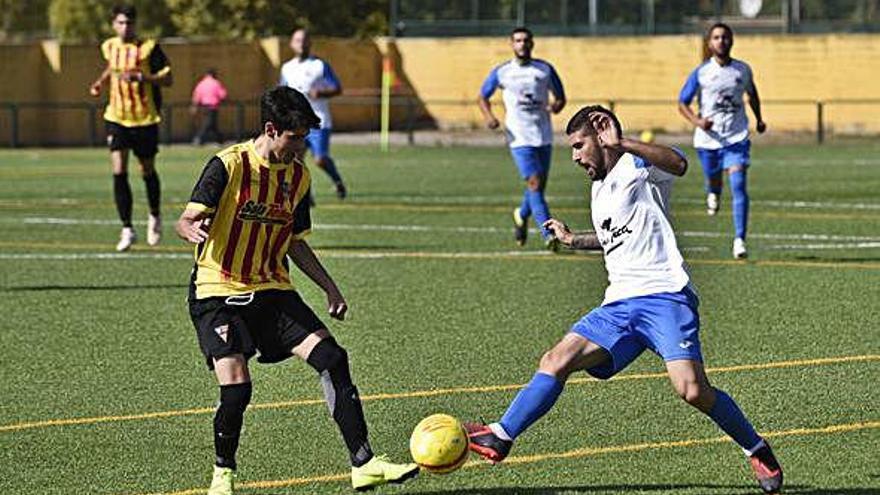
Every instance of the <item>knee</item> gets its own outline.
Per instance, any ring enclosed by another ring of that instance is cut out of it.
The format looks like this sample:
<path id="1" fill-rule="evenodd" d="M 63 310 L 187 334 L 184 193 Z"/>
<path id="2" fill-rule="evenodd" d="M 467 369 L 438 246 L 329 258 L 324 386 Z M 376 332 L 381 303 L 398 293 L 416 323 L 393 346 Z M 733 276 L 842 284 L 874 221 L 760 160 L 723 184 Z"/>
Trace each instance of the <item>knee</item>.
<path id="1" fill-rule="evenodd" d="M 320 373 L 324 371 L 337 369 L 341 366 L 346 365 L 348 361 L 348 355 L 345 349 L 336 342 L 334 338 L 330 337 L 321 340 L 314 348 L 306 359 L 307 363 Z"/>
<path id="2" fill-rule="evenodd" d="M 559 380 L 564 381 L 567 377 L 569 373 L 567 364 L 570 360 L 562 353 L 555 349 L 552 349 L 544 353 L 539 362 L 539 371 L 555 376 Z"/>
<path id="3" fill-rule="evenodd" d="M 323 169 L 327 167 L 328 165 L 328 158 L 325 156 L 320 156 L 315 158 L 315 162 L 319 167 Z"/>
<path id="4" fill-rule="evenodd" d="M 536 175 L 532 175 L 526 180 L 526 184 L 528 189 L 533 192 L 537 192 L 543 190 L 543 182 L 540 177 L 541 176 Z"/>
<path id="5" fill-rule="evenodd" d="M 247 407 L 251 400 L 252 394 L 252 386 L 251 382 L 228 385 L 222 385 L 220 388 L 220 400 L 221 406 L 228 407 L 235 410 L 244 411 Z"/>
<path id="6" fill-rule="evenodd" d="M 683 381 L 675 385 L 676 392 L 680 398 L 692 406 L 704 411 L 708 411 L 714 403 L 714 389 L 707 384 L 703 384 L 697 381 Z"/>

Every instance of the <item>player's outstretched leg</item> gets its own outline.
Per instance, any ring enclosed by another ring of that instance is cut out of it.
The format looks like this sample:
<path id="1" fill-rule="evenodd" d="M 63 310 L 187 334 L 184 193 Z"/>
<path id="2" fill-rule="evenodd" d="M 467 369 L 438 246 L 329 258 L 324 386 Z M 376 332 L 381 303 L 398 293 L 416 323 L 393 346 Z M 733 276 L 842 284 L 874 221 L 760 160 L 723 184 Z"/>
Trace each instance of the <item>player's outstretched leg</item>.
<path id="1" fill-rule="evenodd" d="M 667 361 L 667 368 L 674 387 L 681 398 L 704 413 L 738 444 L 749 458 L 750 463 L 760 487 L 766 493 L 777 493 L 781 488 L 783 480 L 782 470 L 767 442 L 759 436 L 752 425 L 732 398 L 723 391 L 710 386 L 701 362 L 686 360 Z"/>
<path id="2" fill-rule="evenodd" d="M 538 370 L 524 389 L 519 392 L 502 417 L 498 422 L 487 425 L 472 422 L 464 423 L 468 433 L 470 449 L 492 463 L 501 462 L 509 453 L 515 439 L 535 422 L 551 410 L 563 390 L 564 384 L 572 372 L 597 366 L 608 359 L 608 354 L 598 346 L 581 336 L 574 333 L 569 333 L 549 351 L 544 354 L 540 362 Z"/>
<path id="3" fill-rule="evenodd" d="M 316 344 L 309 354 L 306 360 L 319 374 L 324 393 L 331 415 L 338 426 L 349 452 L 352 467 L 351 476 L 353 488 L 359 491 L 369 490 L 387 483 L 401 483 L 416 476 L 420 470 L 416 464 L 396 464 L 391 462 L 384 456 L 375 456 L 368 441 L 367 426 L 358 392 L 351 379 L 347 352 L 331 337 L 326 337 Z"/>
<path id="4" fill-rule="evenodd" d="M 735 231 L 735 236 L 732 253 L 734 258 L 741 259 L 747 257 L 747 250 L 745 240 L 747 229 L 749 209 L 749 198 L 746 185 L 747 173 L 746 169 L 741 166 L 737 166 L 728 170 L 732 200 L 732 208 Z"/>

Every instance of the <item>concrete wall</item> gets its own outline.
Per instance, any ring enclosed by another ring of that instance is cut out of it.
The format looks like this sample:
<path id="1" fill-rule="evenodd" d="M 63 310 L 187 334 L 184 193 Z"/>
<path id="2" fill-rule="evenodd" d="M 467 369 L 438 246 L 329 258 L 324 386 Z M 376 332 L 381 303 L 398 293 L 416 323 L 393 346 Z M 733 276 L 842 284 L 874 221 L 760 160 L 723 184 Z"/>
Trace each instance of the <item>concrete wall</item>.
<path id="1" fill-rule="evenodd" d="M 677 113 L 674 101 L 685 78 L 700 62 L 701 40 L 694 36 L 661 36 L 655 37 L 537 38 L 534 55 L 554 63 L 563 81 L 570 100 L 597 101 L 618 100 L 616 109 L 626 127 L 684 131 L 689 128 Z M 382 53 L 388 53 L 394 61 L 399 93 L 413 93 L 420 100 L 414 110 L 420 123 L 445 128 L 472 128 L 482 124 L 474 101 L 482 81 L 493 66 L 511 57 L 506 38 L 480 38 L 374 40 L 315 39 L 314 53 L 331 61 L 348 95 L 376 95 L 380 84 Z M 815 129 L 816 107 L 810 104 L 773 104 L 772 100 L 880 99 L 880 35 L 838 35 L 784 36 L 765 35 L 737 37 L 733 55 L 750 63 L 765 106 L 765 119 L 773 130 L 802 131 Z M 63 102 L 94 103 L 86 89 L 102 68 L 97 45 L 62 45 L 46 42 L 24 45 L 0 45 L 0 102 Z M 203 69 L 217 67 L 234 100 L 252 100 L 278 80 L 278 64 L 291 57 L 285 38 L 274 38 L 252 43 L 163 43 L 176 75 L 174 87 L 164 90 L 165 102 L 186 102 Z M 88 142 L 91 121 L 83 110 L 30 109 L 19 112 L 19 140 L 27 144 L 71 144 Z M 880 105 L 831 104 L 826 107 L 826 124 L 830 131 L 848 133 L 880 133 Z M 351 105 L 338 100 L 332 105 L 337 129 L 374 129 L 379 125 L 377 104 Z M 172 112 L 174 139 L 186 139 L 191 133 L 190 117 L 184 108 Z M 7 144 L 11 125 L 8 112 L 0 111 L 0 145 Z M 228 133 L 235 129 L 235 112 L 228 108 L 222 113 L 221 125 Z M 250 105 L 245 115 L 245 126 L 252 128 L 258 124 L 256 106 Z M 555 119 L 558 129 L 577 107 L 574 103 Z M 392 119 L 400 125 L 407 117 L 403 107 L 395 107 Z M 96 121 L 99 139 L 104 139 L 99 110 Z M 656 104 L 627 103 L 633 99 L 659 100 Z"/>
<path id="2" fill-rule="evenodd" d="M 685 131 L 690 129 L 677 112 L 674 102 L 686 77 L 701 61 L 701 40 L 693 36 L 660 36 L 656 37 L 537 38 L 534 56 L 552 62 L 562 78 L 569 99 L 594 101 L 644 99 L 668 100 L 666 104 L 617 104 L 616 109 L 625 125 L 631 128 L 655 128 L 671 131 Z M 857 98 L 880 99 L 880 35 L 767 36 L 743 36 L 736 39 L 733 55 L 751 64 L 762 100 L 824 100 Z M 457 99 L 474 100 L 482 81 L 493 66 L 511 57 L 506 38 L 459 38 L 455 39 L 401 39 L 397 44 L 409 80 L 429 111 L 441 126 L 464 127 L 480 124 L 479 112 L 475 105 L 466 107 L 432 104 L 432 100 Z M 832 105 L 826 107 L 827 127 L 840 132 L 880 132 L 880 105 Z M 764 105 L 765 119 L 773 129 L 794 131 L 815 129 L 816 105 L 768 104 Z M 573 105 L 554 120 L 558 129 L 574 110 Z"/>

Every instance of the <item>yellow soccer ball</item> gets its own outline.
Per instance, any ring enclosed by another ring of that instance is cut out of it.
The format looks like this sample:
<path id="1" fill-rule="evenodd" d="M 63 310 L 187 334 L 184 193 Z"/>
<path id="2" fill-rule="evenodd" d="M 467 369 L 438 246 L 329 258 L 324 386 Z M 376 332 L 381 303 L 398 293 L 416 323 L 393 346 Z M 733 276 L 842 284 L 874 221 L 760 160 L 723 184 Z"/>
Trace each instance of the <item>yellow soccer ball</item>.
<path id="1" fill-rule="evenodd" d="M 644 130 L 640 135 L 640 140 L 647 143 L 653 143 L 655 139 L 654 133 L 650 130 Z"/>
<path id="2" fill-rule="evenodd" d="M 458 469 L 466 462 L 468 455 L 468 440 L 466 431 L 461 423 L 452 416 L 444 414 L 435 414 L 422 419 L 415 428 L 410 439 L 410 449 L 413 459 L 422 469 L 439 474 L 446 474 Z"/>

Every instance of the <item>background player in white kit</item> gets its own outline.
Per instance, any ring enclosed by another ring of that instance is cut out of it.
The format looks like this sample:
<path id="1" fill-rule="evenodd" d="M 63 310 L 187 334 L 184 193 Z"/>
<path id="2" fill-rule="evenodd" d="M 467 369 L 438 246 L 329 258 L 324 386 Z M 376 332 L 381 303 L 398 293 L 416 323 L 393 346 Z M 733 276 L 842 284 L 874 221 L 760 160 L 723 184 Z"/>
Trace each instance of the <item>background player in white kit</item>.
<path id="1" fill-rule="evenodd" d="M 311 40 L 307 30 L 301 28 L 295 30 L 291 36 L 290 46 L 294 54 L 293 58 L 282 66 L 279 85 L 294 88 L 306 96 L 316 114 L 321 120 L 320 128 L 311 130 L 307 138 L 307 145 L 311 151 L 317 165 L 324 170 L 334 183 L 337 196 L 341 199 L 346 198 L 347 190 L 329 151 L 333 124 L 329 106 L 329 99 L 342 93 L 342 86 L 331 66 L 325 61 L 310 54 Z"/>
<path id="2" fill-rule="evenodd" d="M 534 44 L 532 32 L 522 26 L 512 31 L 510 40 L 514 55 L 513 59 L 494 68 L 484 82 L 481 88 L 478 103 L 488 128 L 495 129 L 501 125 L 491 110 L 489 99 L 496 90 L 501 87 L 506 114 L 505 124 L 512 156 L 526 185 L 521 205 L 513 211 L 515 240 L 520 245 L 524 245 L 527 237 L 527 220 L 532 215 L 542 233 L 548 248 L 556 249 L 558 244 L 550 232 L 543 228 L 543 224 L 550 216 L 544 193 L 549 173 L 552 150 L 552 130 L 550 113 L 558 113 L 565 107 L 566 99 L 561 80 L 552 65 L 545 61 L 531 57 Z M 549 93 L 553 93 L 554 101 L 550 102 Z"/>
<path id="3" fill-rule="evenodd" d="M 569 122 L 566 130 L 575 162 L 584 169 L 592 181 L 591 216 L 596 233 L 574 234 L 561 222 L 551 218 L 546 225 L 564 245 L 575 249 L 603 249 L 609 283 L 603 303 L 574 324 L 569 333 L 542 357 L 537 374 L 516 397 L 500 420 L 489 425 L 467 423 L 471 449 L 492 463 L 500 462 L 508 455 L 514 439 L 553 407 L 571 373 L 582 370 L 597 378 L 608 379 L 624 369 L 647 348 L 663 358 L 674 389 L 681 398 L 708 416 L 746 452 L 761 488 L 767 493 L 777 493 L 782 486 L 782 471 L 769 446 L 756 432 L 734 401 L 724 392 L 710 385 L 704 370 L 699 335 L 698 301 L 668 217 L 669 196 L 673 179 L 686 173 L 687 161 L 682 153 L 667 147 L 623 138 L 620 125 L 613 113 L 599 106 L 582 108 Z"/>
<path id="4" fill-rule="evenodd" d="M 679 95 L 679 112 L 695 127 L 694 142 L 705 173 L 707 200 L 707 211 L 711 216 L 717 213 L 723 184 L 722 173 L 726 170 L 730 184 L 735 235 L 732 252 L 735 258 L 744 258 L 748 255 L 745 242 L 748 221 L 749 201 L 746 184 L 747 172 L 750 162 L 750 147 L 748 121 L 743 102 L 743 93 L 748 94 L 748 101 L 757 121 L 756 130 L 761 134 L 767 129 L 763 120 L 758 92 L 753 80 L 751 68 L 745 63 L 730 56 L 733 43 L 733 33 L 730 27 L 721 22 L 710 27 L 705 37 L 709 58 L 691 73 Z M 689 106 L 696 95 L 700 107 L 698 116 Z"/>

